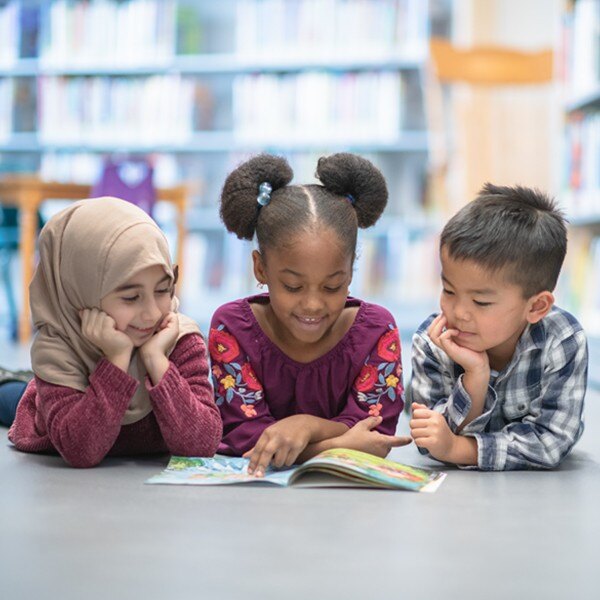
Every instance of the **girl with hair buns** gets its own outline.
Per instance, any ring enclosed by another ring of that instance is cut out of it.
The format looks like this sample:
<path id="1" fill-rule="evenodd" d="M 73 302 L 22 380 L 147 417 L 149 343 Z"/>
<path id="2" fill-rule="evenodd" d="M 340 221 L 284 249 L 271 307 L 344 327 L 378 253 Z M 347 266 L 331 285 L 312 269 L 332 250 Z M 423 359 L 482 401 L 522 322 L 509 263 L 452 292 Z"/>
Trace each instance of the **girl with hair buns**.
<path id="1" fill-rule="evenodd" d="M 330 447 L 354 448 L 385 457 L 392 447 L 407 444 L 411 439 L 394 436 L 403 401 L 399 336 L 393 317 L 386 309 L 348 296 L 355 256 L 358 227 L 370 227 L 380 216 L 387 202 L 387 186 L 381 173 L 367 159 L 342 152 L 319 160 L 316 174 L 322 185 L 290 185 L 293 173 L 285 159 L 269 155 L 259 155 L 242 164 L 228 176 L 221 195 L 221 217 L 227 229 L 242 239 L 251 240 L 256 235 L 258 249 L 253 252 L 254 273 L 260 287 L 268 286 L 268 292 L 222 305 L 212 317 L 209 342 L 216 401 L 223 419 L 224 436 L 218 452 L 249 457 L 249 472 L 261 477 L 269 464 L 280 467 L 303 461 Z"/>
<path id="2" fill-rule="evenodd" d="M 93 467 L 108 455 L 126 455 L 169 452 L 173 454 L 204 456 L 213 455 L 221 438 L 222 424 L 209 380 L 206 348 L 197 325 L 178 311 L 174 288 L 177 276 L 170 259 L 166 238 L 151 218 L 134 205 L 112 197 L 78 201 L 52 218 L 42 230 L 39 242 L 40 261 L 30 287 L 32 314 L 37 331 L 31 350 L 34 379 L 27 385 L 8 436 L 17 449 L 28 452 L 56 451 L 73 467 Z"/>

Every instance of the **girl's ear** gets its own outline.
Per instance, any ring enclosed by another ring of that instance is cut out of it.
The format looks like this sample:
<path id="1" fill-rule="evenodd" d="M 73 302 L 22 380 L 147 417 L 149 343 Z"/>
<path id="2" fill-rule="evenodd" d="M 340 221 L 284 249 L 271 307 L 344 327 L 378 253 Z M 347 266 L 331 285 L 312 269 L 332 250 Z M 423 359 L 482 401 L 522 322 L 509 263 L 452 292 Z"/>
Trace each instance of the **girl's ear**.
<path id="1" fill-rule="evenodd" d="M 529 301 L 529 309 L 527 315 L 528 322 L 533 324 L 538 322 L 548 314 L 554 304 L 554 297 L 552 293 L 548 291 L 543 291 L 533 296 Z"/>
<path id="2" fill-rule="evenodd" d="M 254 275 L 258 282 L 262 284 L 266 284 L 267 280 L 264 262 L 261 254 L 258 250 L 253 250 L 252 254 L 253 266 Z"/>

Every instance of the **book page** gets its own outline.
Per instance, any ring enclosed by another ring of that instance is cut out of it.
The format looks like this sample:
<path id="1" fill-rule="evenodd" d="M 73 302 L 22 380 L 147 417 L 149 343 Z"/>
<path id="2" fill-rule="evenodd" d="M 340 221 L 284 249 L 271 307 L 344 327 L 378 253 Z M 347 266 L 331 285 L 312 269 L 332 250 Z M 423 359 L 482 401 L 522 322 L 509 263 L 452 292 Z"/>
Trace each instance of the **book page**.
<path id="1" fill-rule="evenodd" d="M 293 473 L 290 479 L 291 484 L 302 478 L 304 473 L 316 470 L 329 472 L 344 477 L 349 477 L 370 483 L 374 487 L 380 487 L 430 492 L 435 491 L 445 477 L 444 473 L 403 464 L 359 451 L 346 449 L 331 449 L 323 452 L 306 462 Z"/>

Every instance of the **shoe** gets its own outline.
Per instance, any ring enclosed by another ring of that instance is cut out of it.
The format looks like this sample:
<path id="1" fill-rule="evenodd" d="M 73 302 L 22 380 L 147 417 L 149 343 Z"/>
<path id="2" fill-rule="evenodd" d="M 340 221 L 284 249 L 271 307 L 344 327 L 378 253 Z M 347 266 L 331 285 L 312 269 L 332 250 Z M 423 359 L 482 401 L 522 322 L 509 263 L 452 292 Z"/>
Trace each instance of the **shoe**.
<path id="1" fill-rule="evenodd" d="M 0 367 L 0 384 L 11 381 L 19 381 L 27 383 L 34 378 L 34 372 L 30 370 L 13 370 L 7 369 Z"/>

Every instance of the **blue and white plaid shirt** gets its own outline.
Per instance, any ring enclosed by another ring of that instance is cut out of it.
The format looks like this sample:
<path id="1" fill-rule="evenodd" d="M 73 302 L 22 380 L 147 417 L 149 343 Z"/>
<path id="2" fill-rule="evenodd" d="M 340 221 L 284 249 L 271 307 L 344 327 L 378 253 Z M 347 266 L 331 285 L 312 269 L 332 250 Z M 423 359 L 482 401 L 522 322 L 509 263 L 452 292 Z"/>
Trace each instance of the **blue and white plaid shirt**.
<path id="1" fill-rule="evenodd" d="M 475 437 L 478 447 L 478 467 L 483 470 L 504 470 L 555 467 L 562 461 L 583 433 L 583 408 L 587 379 L 588 354 L 586 338 L 581 326 L 573 316 L 555 306 L 549 314 L 536 324 L 527 326 L 520 338 L 510 363 L 499 373 L 492 371 L 482 414 L 462 429 L 460 435 Z M 410 400 L 422 403 L 443 415 L 455 434 L 471 408 L 471 400 L 462 383 L 463 369 L 432 342 L 427 334 L 427 329 L 436 315 L 431 315 L 419 328 L 413 337 L 412 374 L 410 385 Z"/>

